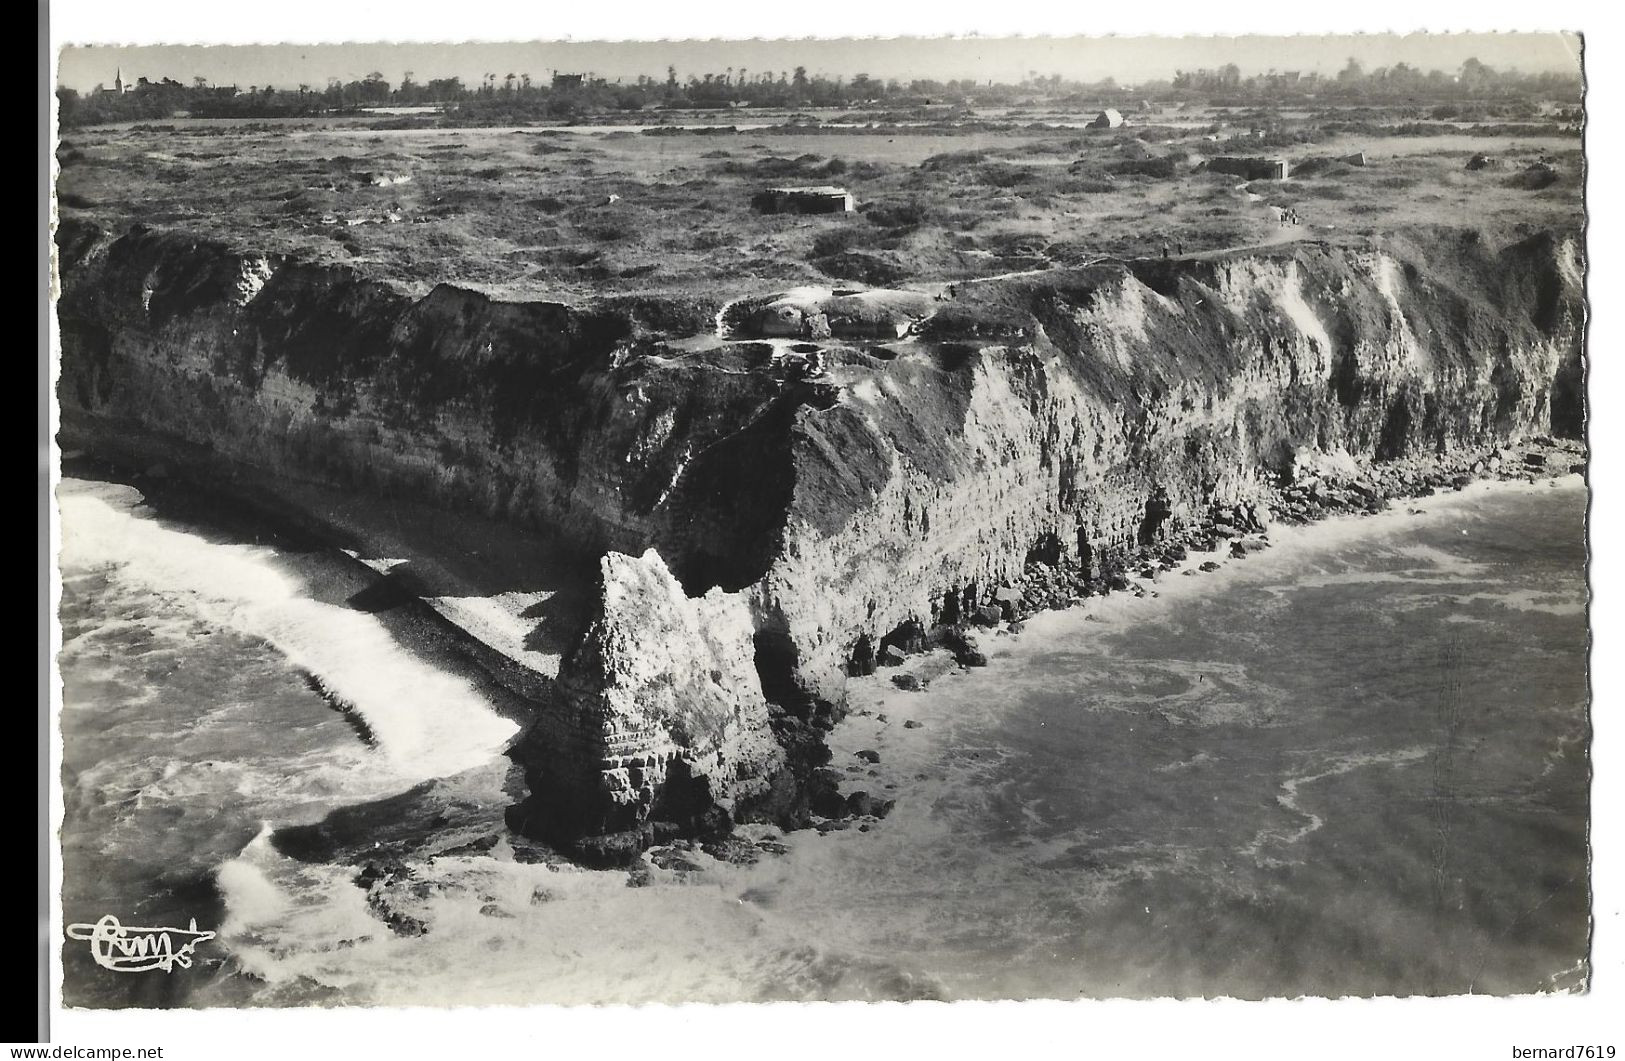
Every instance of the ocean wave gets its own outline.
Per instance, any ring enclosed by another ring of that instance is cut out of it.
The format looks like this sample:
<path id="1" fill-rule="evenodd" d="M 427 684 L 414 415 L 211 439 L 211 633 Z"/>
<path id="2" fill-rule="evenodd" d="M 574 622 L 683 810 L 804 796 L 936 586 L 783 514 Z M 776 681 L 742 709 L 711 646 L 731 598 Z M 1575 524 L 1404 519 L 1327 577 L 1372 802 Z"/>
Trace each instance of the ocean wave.
<path id="1" fill-rule="evenodd" d="M 215 543 L 165 526 L 137 511 L 138 492 L 65 491 L 61 497 L 64 562 L 82 571 L 92 569 L 194 612 L 197 616 L 272 645 L 292 666 L 316 676 L 323 690 L 362 718 L 389 767 L 400 777 L 422 778 L 450 775 L 488 760 L 517 732 L 517 724 L 500 716 L 472 685 L 423 661 L 398 643 L 376 616 L 309 598 L 300 579 L 279 566 L 277 551 L 265 547 Z"/>

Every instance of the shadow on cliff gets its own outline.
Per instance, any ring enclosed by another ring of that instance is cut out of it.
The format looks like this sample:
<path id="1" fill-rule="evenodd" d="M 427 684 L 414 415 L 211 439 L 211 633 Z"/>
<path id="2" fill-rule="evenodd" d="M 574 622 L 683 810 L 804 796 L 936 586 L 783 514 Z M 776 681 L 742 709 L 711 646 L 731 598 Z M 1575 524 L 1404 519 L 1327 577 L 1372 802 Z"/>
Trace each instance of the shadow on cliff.
<path id="1" fill-rule="evenodd" d="M 562 586 L 550 596 L 538 601 L 519 612 L 520 619 L 536 623 L 523 640 L 527 650 L 562 655 L 567 652 L 579 638 L 594 604 L 590 585 L 585 579 L 577 577 L 574 581 Z"/>

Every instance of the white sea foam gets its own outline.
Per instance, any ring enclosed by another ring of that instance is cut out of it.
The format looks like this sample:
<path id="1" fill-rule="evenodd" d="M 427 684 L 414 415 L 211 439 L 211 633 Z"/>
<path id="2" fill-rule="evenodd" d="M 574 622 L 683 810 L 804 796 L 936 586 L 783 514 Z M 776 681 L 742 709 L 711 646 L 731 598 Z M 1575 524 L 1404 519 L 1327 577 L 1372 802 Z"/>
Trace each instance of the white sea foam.
<path id="1" fill-rule="evenodd" d="M 103 487 L 62 492 L 63 557 L 78 569 L 98 569 L 194 609 L 200 616 L 271 644 L 295 666 L 307 671 L 339 708 L 352 711 L 365 722 L 391 769 L 409 778 L 427 778 L 455 773 L 488 760 L 515 734 L 518 725 L 500 717 L 468 682 L 423 663 L 394 639 L 377 618 L 366 613 L 309 599 L 299 578 L 278 567 L 275 549 L 218 543 L 166 527 L 135 510 L 141 496 L 136 491 Z"/>
<path id="2" fill-rule="evenodd" d="M 1362 754 L 1343 756 L 1311 773 L 1289 778 L 1281 783 L 1277 803 L 1284 809 L 1303 819 L 1295 828 L 1281 829 L 1270 828 L 1261 830 L 1245 849 L 1246 853 L 1263 861 L 1271 861 L 1264 853 L 1266 848 L 1291 846 L 1325 826 L 1325 818 L 1304 808 L 1300 802 L 1300 789 L 1306 785 L 1358 769 L 1380 766 L 1405 767 L 1427 758 L 1428 748 L 1412 747 L 1385 754 Z"/>
<path id="3" fill-rule="evenodd" d="M 286 894 L 271 881 L 256 862 L 256 856 L 262 857 L 269 847 L 270 827 L 267 823 L 242 856 L 227 863 L 217 871 L 216 880 L 224 899 L 227 916 L 219 928 L 222 935 L 233 936 L 282 918 L 291 905 Z"/>
<path id="4" fill-rule="evenodd" d="M 885 970 L 883 954 L 853 964 L 795 909 L 773 909 L 770 895 L 816 867 L 803 858 L 770 859 L 754 867 L 733 867 L 692 851 L 685 857 L 705 867 L 705 873 L 687 878 L 656 869 L 652 886 L 631 890 L 623 874 L 516 862 L 499 858 L 443 858 L 415 866 L 411 884 L 381 893 L 389 909 L 429 925 L 424 935 L 397 936 L 369 907 L 366 893 L 354 883 L 355 867 L 303 864 L 278 854 L 263 834 L 218 873 L 230 916 L 221 931 L 221 940 L 244 969 L 271 985 L 271 998 L 313 983 L 353 1001 L 393 1004 L 639 1003 L 686 1000 L 719 1002 L 757 998 L 820 997 L 847 969 Z M 870 993 L 861 977 L 833 990 L 858 998 Z"/>

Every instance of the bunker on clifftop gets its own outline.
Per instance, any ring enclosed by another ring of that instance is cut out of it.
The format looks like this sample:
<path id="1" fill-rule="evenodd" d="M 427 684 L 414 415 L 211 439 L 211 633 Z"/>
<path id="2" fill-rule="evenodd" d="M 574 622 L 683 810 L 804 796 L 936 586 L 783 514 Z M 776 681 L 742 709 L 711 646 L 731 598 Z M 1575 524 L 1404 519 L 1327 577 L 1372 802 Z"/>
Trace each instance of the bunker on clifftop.
<path id="1" fill-rule="evenodd" d="M 855 210 L 855 197 L 843 188 L 831 186 L 810 187 L 780 187 L 767 189 L 754 195 L 751 200 L 751 207 L 759 213 L 779 213 L 812 214 L 851 212 Z"/>
<path id="2" fill-rule="evenodd" d="M 1210 160 L 1207 167 L 1210 171 L 1235 175 L 1250 180 L 1285 180 L 1289 175 L 1289 163 L 1284 159 L 1274 158 L 1219 156 Z"/>
<path id="3" fill-rule="evenodd" d="M 886 289 L 854 290 L 806 286 L 754 299 L 739 300 L 724 311 L 726 330 L 730 338 L 897 339 L 906 336 L 917 323 L 934 313 L 938 305 L 930 295 L 918 292 Z"/>

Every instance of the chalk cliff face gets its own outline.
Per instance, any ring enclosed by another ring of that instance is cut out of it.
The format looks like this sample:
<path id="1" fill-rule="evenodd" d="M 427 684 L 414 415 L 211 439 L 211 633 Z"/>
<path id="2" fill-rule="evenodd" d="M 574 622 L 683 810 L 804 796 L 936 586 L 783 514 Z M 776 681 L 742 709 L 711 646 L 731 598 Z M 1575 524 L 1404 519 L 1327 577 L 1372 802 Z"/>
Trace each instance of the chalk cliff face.
<path id="1" fill-rule="evenodd" d="M 529 743 L 538 791 L 580 828 L 633 828 L 703 776 L 714 804 L 740 812 L 778 762 L 765 734 L 758 692 L 785 718 L 828 719 L 837 708 L 849 664 L 920 627 L 959 620 L 1035 557 L 1092 564 L 1175 531 L 1215 501 L 1244 501 L 1317 454 L 1370 463 L 1485 446 L 1530 434 L 1578 435 L 1583 429 L 1583 273 L 1577 236 L 1541 233 L 1495 248 L 1468 231 L 1442 229 L 1390 244 L 1336 247 L 1307 243 L 1206 258 L 1119 263 L 963 285 L 895 340 L 820 340 L 825 372 L 811 377 L 782 370 L 770 343 L 715 338 L 720 307 L 651 300 L 584 306 L 503 303 L 445 286 L 418 300 L 339 268 L 318 268 L 140 229 L 117 238 L 85 229 L 62 232 L 63 407 L 77 445 L 118 430 L 177 437 L 266 471 L 368 490 L 391 490 L 545 529 L 603 562 L 600 606 Z"/>
<path id="2" fill-rule="evenodd" d="M 1096 561 L 1176 528 L 1215 501 L 1245 501 L 1306 453 L 1348 453 L 1365 462 L 1478 446 L 1531 433 L 1579 434 L 1583 418 L 1581 273 L 1573 244 L 1542 236 L 1496 252 L 1460 235 L 1423 253 L 1301 247 L 1213 261 L 1157 261 L 971 287 L 926 325 L 927 341 L 890 363 L 837 368 L 843 396 L 834 407 L 803 416 L 795 449 L 796 489 L 778 557 L 756 588 L 766 636 L 779 637 L 807 696 L 834 700 L 857 631 L 876 644 L 912 619 L 953 621 L 1020 573 L 1030 554 Z"/>

